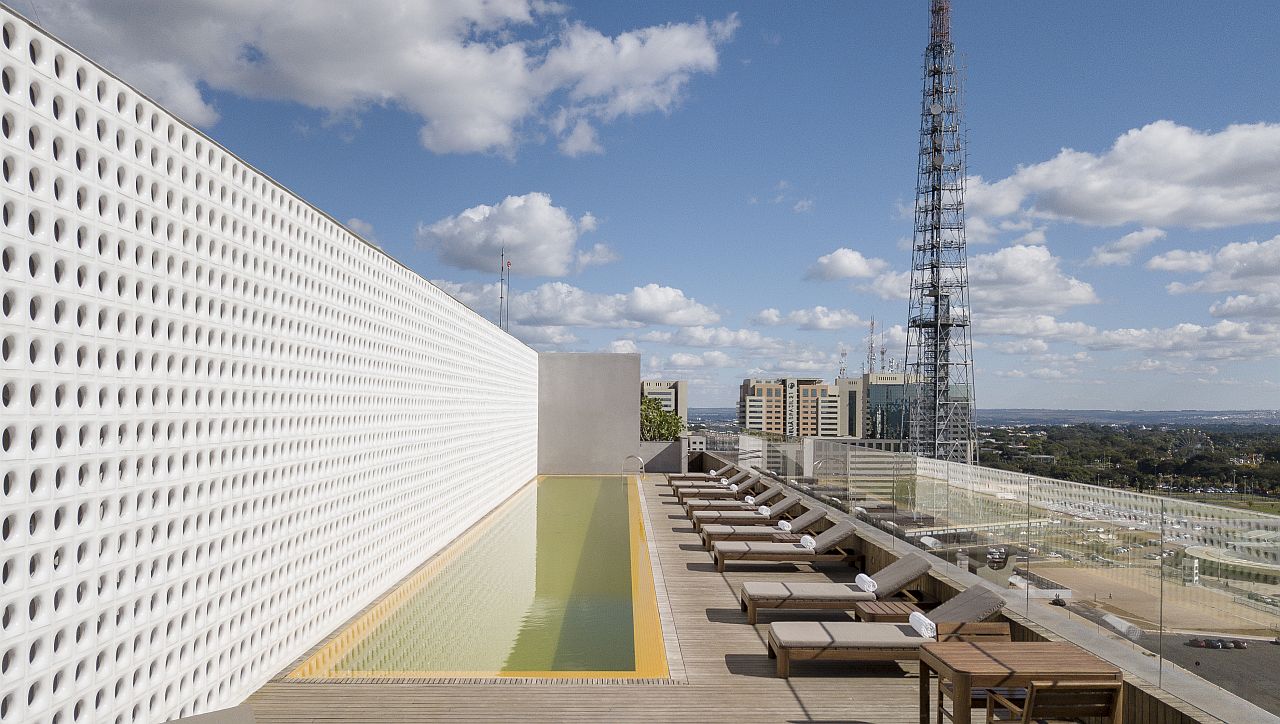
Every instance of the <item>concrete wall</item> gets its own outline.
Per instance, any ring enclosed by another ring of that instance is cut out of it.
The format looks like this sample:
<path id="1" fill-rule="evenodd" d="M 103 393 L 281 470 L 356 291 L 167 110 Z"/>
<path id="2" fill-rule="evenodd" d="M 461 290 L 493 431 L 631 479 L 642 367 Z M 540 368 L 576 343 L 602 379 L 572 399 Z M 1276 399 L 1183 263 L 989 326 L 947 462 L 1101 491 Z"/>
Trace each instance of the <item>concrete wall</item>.
<path id="1" fill-rule="evenodd" d="M 0 93 L 5 173 L 0 188 L 7 223 L 0 230 L 0 390 L 0 612 L 0 722 L 158 722 L 233 706 L 536 475 L 538 355 L 509 335 L 81 55 L 0 5 L 0 61 L 10 92 Z M 621 389 L 635 403 L 634 374 Z"/>
<path id="2" fill-rule="evenodd" d="M 641 441 L 639 455 L 644 461 L 646 472 L 676 473 L 688 472 L 685 468 L 685 462 L 687 454 L 687 438 L 682 437 L 674 441 Z"/>
<path id="3" fill-rule="evenodd" d="M 540 474 L 621 474 L 627 457 L 639 453 L 640 377 L 640 355 L 634 354 L 579 353 L 542 353 L 539 358 L 539 403 L 538 470 Z M 634 470 L 636 461 L 630 460 Z"/>

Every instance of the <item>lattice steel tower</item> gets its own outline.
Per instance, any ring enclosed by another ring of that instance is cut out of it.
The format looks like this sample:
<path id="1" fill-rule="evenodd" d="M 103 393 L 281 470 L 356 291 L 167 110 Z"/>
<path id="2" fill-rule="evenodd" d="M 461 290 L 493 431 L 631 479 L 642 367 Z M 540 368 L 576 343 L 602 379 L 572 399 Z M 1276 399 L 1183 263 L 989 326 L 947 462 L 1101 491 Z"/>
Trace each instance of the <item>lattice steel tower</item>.
<path id="1" fill-rule="evenodd" d="M 910 451 L 923 456 L 959 462 L 976 462 L 977 456 L 964 215 L 965 151 L 960 125 L 960 98 L 954 48 L 950 36 L 950 0 L 931 0 L 931 33 L 925 55 L 918 169 L 914 217 L 913 250 L 906 357 L 907 363 L 905 434 Z"/>

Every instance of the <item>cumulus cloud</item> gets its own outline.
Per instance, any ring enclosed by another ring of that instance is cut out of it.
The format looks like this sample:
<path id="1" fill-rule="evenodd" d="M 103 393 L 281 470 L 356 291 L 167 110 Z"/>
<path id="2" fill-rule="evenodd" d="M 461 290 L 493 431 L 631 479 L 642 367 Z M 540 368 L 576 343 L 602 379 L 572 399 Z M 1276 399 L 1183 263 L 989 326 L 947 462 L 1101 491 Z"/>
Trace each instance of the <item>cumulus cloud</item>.
<path id="1" fill-rule="evenodd" d="M 512 261 L 512 274 L 528 276 L 565 276 L 572 270 L 616 260 L 617 256 L 605 244 L 597 244 L 585 252 L 576 249 L 580 236 L 595 229 L 598 221 L 589 213 L 576 219 L 562 207 L 554 206 L 548 193 L 533 192 L 520 196 L 509 196 L 495 205 L 478 205 L 429 225 L 419 224 L 416 235 L 420 247 L 434 251 L 444 263 L 459 268 L 493 272 L 503 249 Z"/>
<path id="2" fill-rule="evenodd" d="M 844 246 L 830 253 L 822 256 L 810 267 L 805 276 L 809 279 L 830 280 L 853 278 L 871 278 L 887 268 L 888 264 L 883 259 L 869 258 L 857 251 Z"/>
<path id="3" fill-rule="evenodd" d="M 764 309 L 753 318 L 753 323 L 771 326 L 789 324 L 805 330 L 836 330 L 865 325 L 865 323 L 855 312 L 843 309 L 831 309 L 824 306 L 816 306 L 811 308 L 794 310 L 785 314 L 774 308 Z"/>
<path id="4" fill-rule="evenodd" d="M 353 232 L 365 240 L 376 244 L 377 239 L 373 225 L 368 222 L 358 218 L 351 218 L 346 222 L 346 226 Z"/>
<path id="5" fill-rule="evenodd" d="M 563 282 L 548 282 L 528 291 L 513 293 L 510 299 L 510 318 L 514 323 L 529 327 L 573 327 L 636 328 L 649 325 L 690 326 L 713 324 L 719 320 L 719 315 L 708 307 L 684 295 L 681 290 L 652 283 L 634 288 L 628 293 L 606 294 L 589 292 Z M 437 280 L 435 284 L 470 307 L 482 312 L 492 312 L 497 309 L 497 283 L 461 283 Z"/>
<path id="6" fill-rule="evenodd" d="M 1074 306 L 1099 302 L 1091 285 L 1061 272 L 1058 259 L 1044 246 L 1014 245 L 989 254 L 973 256 L 970 260 L 971 301 L 978 313 L 975 318 L 988 311 L 1004 315 L 1016 310 L 1033 310 L 1051 313 L 1058 312 Z"/>
<path id="7" fill-rule="evenodd" d="M 620 259 L 620 256 L 610 247 L 602 243 L 596 243 L 590 249 L 578 252 L 576 258 L 576 267 L 579 271 L 588 267 L 608 264 Z"/>
<path id="8" fill-rule="evenodd" d="M 782 344 L 779 340 L 766 336 L 755 330 L 720 327 L 691 326 L 677 329 L 673 331 L 655 330 L 643 334 L 640 338 L 645 341 L 657 342 L 691 347 L 734 348 L 759 352 L 766 352 L 780 348 Z"/>
<path id="9" fill-rule="evenodd" d="M 605 347 L 603 351 L 613 353 L 638 353 L 639 349 L 634 340 L 627 339 L 617 339 L 612 341 Z"/>
<path id="10" fill-rule="evenodd" d="M 677 352 L 672 354 L 665 362 L 666 367 L 678 369 L 692 369 L 708 367 L 715 368 L 723 368 L 733 366 L 734 359 L 724 352 L 712 350 L 700 353 Z"/>
<path id="11" fill-rule="evenodd" d="M 1134 255 L 1155 241 L 1166 237 L 1166 232 L 1158 228 L 1150 227 L 1145 227 L 1139 230 L 1131 232 L 1112 242 L 1093 248 L 1087 263 L 1096 266 L 1126 266 L 1131 263 Z"/>
<path id="12" fill-rule="evenodd" d="M 1262 294 L 1254 295 L 1242 294 L 1228 297 L 1210 306 L 1210 313 L 1216 317 L 1255 318 L 1271 318 L 1280 319 L 1280 294 Z"/>
<path id="13" fill-rule="evenodd" d="M 862 290 L 872 293 L 883 299 L 905 301 L 910 297 L 910 272 L 904 271 L 902 272 L 886 272 L 876 275 L 874 279 L 858 287 Z"/>
<path id="14" fill-rule="evenodd" d="M 811 211 L 814 209 L 815 203 L 812 199 L 804 198 L 806 199 L 800 199 L 795 202 L 792 207 L 793 212 L 798 213 L 806 213 Z"/>
<path id="15" fill-rule="evenodd" d="M 1036 216 L 1104 226 L 1134 223 L 1151 226 L 1218 227 L 1280 220 L 1280 176 L 1274 172 L 1280 162 L 1280 124 L 1264 123 L 1231 125 L 1218 132 L 1204 132 L 1163 119 L 1125 133 L 1106 152 L 1098 153 L 1065 149 L 1048 161 L 1020 167 L 1010 177 L 990 182 L 975 176 L 968 180 L 967 208 L 976 217 L 1002 217 L 1024 212 Z"/>
<path id="16" fill-rule="evenodd" d="M 40 14 L 45 25 L 191 122 L 208 126 L 219 119 L 202 88 L 250 97 L 298 102 L 338 117 L 355 116 L 376 105 L 402 108 L 421 118 L 420 141 L 437 153 L 494 151 L 511 154 L 532 128 L 545 128 L 559 139 L 562 151 L 571 155 L 600 152 L 593 124 L 651 112 L 669 112 L 681 100 L 692 77 L 717 70 L 720 46 L 728 42 L 739 23 L 735 14 L 720 20 L 661 24 L 607 36 L 581 23 L 563 21 L 564 5 L 540 0 L 518 0 L 403 3 L 386 0 L 356 4 L 334 0 L 296 5 L 219 0 L 193 2 L 44 0 Z"/>
<path id="17" fill-rule="evenodd" d="M 1049 345 L 1042 339 L 1032 339 L 1018 340 L 999 343 L 993 345 L 995 349 L 1006 354 L 1021 355 L 1037 355 L 1042 354 L 1048 351 Z"/>
<path id="18" fill-rule="evenodd" d="M 1209 252 L 1197 251 L 1173 250 L 1150 258 L 1145 266 L 1149 269 L 1153 270 L 1175 272 L 1206 272 L 1212 267 L 1212 256 Z"/>
<path id="19" fill-rule="evenodd" d="M 1213 360 L 1250 358 L 1275 356 L 1277 347 L 1280 343 L 1280 326 L 1266 323 L 1246 323 L 1226 320 L 1210 325 L 1183 323 L 1163 328 L 1129 328 L 1100 331 L 1080 341 L 1087 348 L 1101 350 L 1125 350 L 1156 351 Z"/>
<path id="20" fill-rule="evenodd" d="M 1153 258 L 1149 264 L 1152 268 L 1176 271 L 1193 271 L 1205 274 L 1200 280 L 1188 284 L 1176 283 L 1170 285 L 1171 292 L 1253 292 L 1267 294 L 1280 293 L 1280 235 L 1269 240 L 1261 242 L 1230 243 L 1214 252 L 1183 252 L 1174 260 L 1159 257 Z M 1170 268 L 1178 266 L 1178 259 L 1186 262 L 1179 268 Z"/>

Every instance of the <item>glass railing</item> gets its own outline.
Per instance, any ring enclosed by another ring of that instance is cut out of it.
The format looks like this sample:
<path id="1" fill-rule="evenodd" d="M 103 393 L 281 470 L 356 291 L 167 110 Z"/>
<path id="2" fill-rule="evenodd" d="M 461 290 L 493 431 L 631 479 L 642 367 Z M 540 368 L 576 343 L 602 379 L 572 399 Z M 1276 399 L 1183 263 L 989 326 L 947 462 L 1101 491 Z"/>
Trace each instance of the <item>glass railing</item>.
<path id="1" fill-rule="evenodd" d="M 1166 660 L 1249 699 L 1240 688 L 1252 679 L 1229 666 L 1200 666 L 1207 649 L 1271 646 L 1280 634 L 1280 516 L 962 464 L 948 463 L 846 441 L 819 438 L 769 439 L 742 434 L 738 442 L 739 458 L 892 535 L 897 543 L 920 548 L 975 573 L 997 587 L 1018 590 L 1021 612 L 1039 620 L 1054 616 L 1091 622 L 1103 633 L 1145 655 L 1132 672 L 1162 687 Z"/>

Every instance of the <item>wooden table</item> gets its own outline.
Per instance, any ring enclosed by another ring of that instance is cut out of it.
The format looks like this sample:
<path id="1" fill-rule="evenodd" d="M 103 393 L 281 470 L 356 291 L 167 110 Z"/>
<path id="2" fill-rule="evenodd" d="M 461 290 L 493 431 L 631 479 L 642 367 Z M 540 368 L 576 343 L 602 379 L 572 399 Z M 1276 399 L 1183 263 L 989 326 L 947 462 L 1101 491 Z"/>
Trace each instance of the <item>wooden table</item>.
<path id="1" fill-rule="evenodd" d="M 953 688 L 953 715 L 955 724 L 970 724 L 972 690 L 976 688 L 1025 688 L 1033 681 L 1120 681 L 1123 677 L 1119 668 L 1071 643 L 1061 642 L 939 642 L 923 644 L 920 654 L 920 724 L 929 724 L 930 692 L 930 671 L 937 672 L 940 687 L 944 679 L 951 681 Z"/>
<path id="2" fill-rule="evenodd" d="M 854 608 L 859 620 L 870 622 L 905 623 L 909 621 L 910 614 L 914 612 L 922 612 L 920 608 L 912 603 L 903 601 L 859 601 L 854 603 Z"/>

